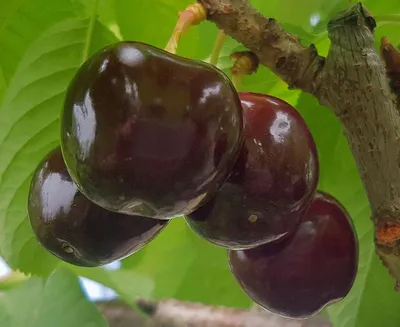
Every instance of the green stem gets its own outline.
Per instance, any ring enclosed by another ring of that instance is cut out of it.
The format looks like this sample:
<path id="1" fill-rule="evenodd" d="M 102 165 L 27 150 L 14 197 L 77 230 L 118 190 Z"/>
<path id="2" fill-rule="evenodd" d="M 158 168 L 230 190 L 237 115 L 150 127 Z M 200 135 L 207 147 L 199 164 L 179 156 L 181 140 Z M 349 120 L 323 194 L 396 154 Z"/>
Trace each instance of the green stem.
<path id="1" fill-rule="evenodd" d="M 234 72 L 231 76 L 231 79 L 232 83 L 234 86 L 237 92 L 241 88 L 243 75 L 239 74 L 234 74 Z"/>
<path id="2" fill-rule="evenodd" d="M 224 42 L 227 37 L 227 35 L 221 30 L 220 29 L 216 39 L 211 55 L 210 62 L 212 65 L 217 66 L 220 55 Z"/>
<path id="3" fill-rule="evenodd" d="M 179 13 L 179 17 L 168 43 L 164 49 L 172 54 L 176 54 L 177 52 L 178 45 L 183 35 L 190 30 L 193 26 L 197 25 L 206 20 L 207 12 L 205 8 L 199 2 L 194 4 L 190 5 L 183 11 Z"/>
<path id="4" fill-rule="evenodd" d="M 183 12 L 174 29 L 170 39 L 169 39 L 168 43 L 165 48 L 165 50 L 173 54 L 176 54 L 177 52 L 178 45 L 184 33 L 185 33 L 189 30 L 192 25 L 191 18 L 192 17 L 185 12 Z"/>

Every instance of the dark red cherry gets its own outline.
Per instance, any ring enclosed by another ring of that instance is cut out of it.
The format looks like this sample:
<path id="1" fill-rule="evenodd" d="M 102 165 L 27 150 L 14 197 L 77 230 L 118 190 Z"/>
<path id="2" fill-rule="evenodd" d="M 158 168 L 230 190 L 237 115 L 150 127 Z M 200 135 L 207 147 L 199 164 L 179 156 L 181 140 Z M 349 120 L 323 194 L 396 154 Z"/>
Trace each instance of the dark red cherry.
<path id="1" fill-rule="evenodd" d="M 244 143 L 238 160 L 229 179 L 209 202 L 185 217 L 189 225 L 199 235 L 220 246 L 232 249 L 243 249 L 283 239 L 295 231 L 304 212 L 308 207 L 316 191 L 319 177 L 319 164 L 315 142 L 304 120 L 292 106 L 280 99 L 263 94 L 239 93 L 243 108 L 244 122 Z"/>
<path id="2" fill-rule="evenodd" d="M 250 297 L 254 301 L 266 309 L 274 313 L 293 318 L 305 318 L 321 311 L 325 306 L 343 299 L 351 289 L 357 273 L 358 259 L 358 240 L 350 216 L 343 206 L 331 196 L 325 193 L 318 192 L 302 222 L 294 235 L 285 241 L 246 250 L 234 251 L 229 251 L 229 259 L 232 272 L 243 289 Z"/>
<path id="3" fill-rule="evenodd" d="M 141 249 L 166 227 L 169 221 L 126 215 L 108 211 L 98 206 L 90 201 L 80 193 L 68 173 L 62 157 L 61 150 L 57 148 L 49 153 L 38 166 L 34 174 L 30 188 L 28 210 L 31 225 L 38 241 L 45 249 L 65 262 L 79 266 L 93 267 L 104 265 L 123 258 Z"/>
<path id="4" fill-rule="evenodd" d="M 230 173 L 239 153 L 243 121 L 240 100 L 228 77 L 222 72 L 210 64 L 177 56 L 146 44 L 134 42 L 120 42 L 104 49 L 87 60 L 76 74 L 67 91 L 62 118 L 62 151 L 68 170 L 81 191 L 92 201 L 109 210 L 134 215 L 140 215 L 162 219 L 167 219 L 190 213 L 211 198 Z"/>

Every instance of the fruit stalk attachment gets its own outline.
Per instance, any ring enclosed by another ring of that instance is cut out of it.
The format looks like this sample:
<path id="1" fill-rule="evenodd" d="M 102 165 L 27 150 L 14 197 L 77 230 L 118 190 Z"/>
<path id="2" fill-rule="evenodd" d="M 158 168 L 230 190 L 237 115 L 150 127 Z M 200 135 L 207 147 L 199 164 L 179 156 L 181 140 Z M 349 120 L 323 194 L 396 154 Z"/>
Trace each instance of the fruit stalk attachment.
<path id="1" fill-rule="evenodd" d="M 192 27 L 199 24 L 205 20 L 207 16 L 207 12 L 203 5 L 199 4 L 200 3 L 196 3 L 190 5 L 183 11 L 179 13 L 179 17 L 168 43 L 164 50 L 176 55 L 178 45 L 182 36 Z"/>
<path id="2" fill-rule="evenodd" d="M 381 42 L 381 49 L 380 47 L 381 56 L 385 63 L 386 67 L 387 75 L 390 80 L 390 87 L 397 97 L 397 99 L 400 99 L 400 53 L 398 49 L 396 49 L 387 37 L 382 37 Z"/>
<path id="3" fill-rule="evenodd" d="M 242 82 L 243 76 L 252 74 L 256 72 L 258 68 L 259 64 L 259 60 L 257 56 L 253 52 L 249 51 L 238 51 L 232 53 L 230 57 L 231 60 L 234 61 L 234 65 L 232 66 L 231 71 L 232 77 L 231 75 L 232 82 L 237 90 L 239 90 L 241 86 Z"/>
<path id="4" fill-rule="evenodd" d="M 227 36 L 223 30 L 219 30 L 219 32 L 216 39 L 211 55 L 210 62 L 212 65 L 217 66 L 222 48 L 225 40 L 226 40 Z"/>

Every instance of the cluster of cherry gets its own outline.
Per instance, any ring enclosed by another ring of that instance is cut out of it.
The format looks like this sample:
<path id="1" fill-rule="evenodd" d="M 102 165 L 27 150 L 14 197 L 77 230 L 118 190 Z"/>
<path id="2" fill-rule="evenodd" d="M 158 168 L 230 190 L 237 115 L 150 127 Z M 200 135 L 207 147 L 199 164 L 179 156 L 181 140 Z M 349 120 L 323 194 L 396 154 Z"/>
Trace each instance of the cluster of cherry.
<path id="1" fill-rule="evenodd" d="M 135 253 L 161 233 L 172 219 L 183 217 L 193 231 L 214 244 L 227 249 L 232 272 L 245 292 L 256 302 L 270 311 L 292 317 L 305 317 L 320 311 L 324 306 L 344 297 L 351 289 L 357 271 L 358 257 L 357 239 L 348 212 L 331 196 L 317 190 L 319 175 L 318 155 L 313 138 L 304 120 L 292 106 L 280 99 L 263 94 L 237 92 L 230 79 L 214 65 L 178 56 L 146 44 L 135 42 L 119 42 L 97 52 L 82 65 L 69 85 L 61 115 L 61 145 L 49 153 L 36 168 L 31 185 L 28 206 L 31 225 L 40 244 L 55 256 L 71 264 L 90 267 L 100 266 Z"/>

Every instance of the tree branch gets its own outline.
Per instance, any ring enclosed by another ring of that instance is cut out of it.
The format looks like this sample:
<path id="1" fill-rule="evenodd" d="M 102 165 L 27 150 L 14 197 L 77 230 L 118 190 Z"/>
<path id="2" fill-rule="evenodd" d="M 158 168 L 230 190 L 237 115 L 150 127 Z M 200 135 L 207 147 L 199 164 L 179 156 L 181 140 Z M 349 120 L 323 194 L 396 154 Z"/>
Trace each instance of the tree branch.
<path id="1" fill-rule="evenodd" d="M 245 46 L 258 56 L 261 64 L 268 67 L 288 84 L 292 88 L 299 88 L 311 93 L 315 93 L 321 85 L 319 77 L 324 66 L 324 58 L 318 55 L 317 51 L 314 45 L 307 47 L 301 45 L 299 38 L 285 32 L 278 22 L 274 19 L 265 17 L 248 4 L 248 0 L 198 0 L 207 10 L 209 20 L 214 22 L 219 28 Z"/>
<path id="2" fill-rule="evenodd" d="M 257 307 L 251 310 L 236 309 L 224 307 L 217 307 L 196 303 L 185 302 L 171 299 L 156 302 L 144 300 L 138 300 L 137 305 L 143 312 L 147 314 L 147 318 L 135 311 L 127 305 L 120 302 L 114 302 L 98 303 L 98 307 L 109 322 L 110 327 L 332 327 L 326 318 L 318 316 L 303 320 L 292 320 L 275 315 Z"/>
<path id="3" fill-rule="evenodd" d="M 342 121 L 349 143 L 354 155 L 369 198 L 372 211 L 376 220 L 386 219 L 381 212 L 389 210 L 393 203 L 400 199 L 400 171 L 399 167 L 400 151 L 400 118 L 397 111 L 395 99 L 390 88 L 383 63 L 374 47 L 374 39 L 371 30 L 374 26 L 369 23 L 373 20 L 361 5 L 357 5 L 328 24 L 328 31 L 331 45 L 323 75 L 323 86 L 318 94 L 320 102 L 333 109 L 336 114 Z"/>
<path id="4" fill-rule="evenodd" d="M 148 319 L 142 315 L 138 312 L 134 311 L 130 306 L 123 302 L 117 301 L 112 301 L 110 302 L 100 302 L 96 303 L 99 309 L 108 322 L 110 327 L 149 327 L 148 323 Z"/>
<path id="5" fill-rule="evenodd" d="M 389 86 L 384 65 L 374 47 L 373 31 L 375 27 L 375 21 L 364 6 L 360 3 L 341 13 L 328 24 L 328 33 L 331 44 L 330 50 L 326 60 L 318 55 L 314 46 L 306 47 L 302 46 L 298 38 L 287 33 L 283 29 L 275 20 L 263 16 L 252 7 L 247 0 L 196 0 L 207 8 L 208 18 L 226 33 L 241 43 L 258 56 L 261 64 L 269 68 L 285 81 L 293 88 L 297 88 L 314 95 L 322 105 L 329 106 L 341 121 L 350 147 L 355 158 L 370 204 L 375 230 L 375 240 L 378 254 L 398 284 L 400 284 L 400 117 L 396 107 L 396 100 Z"/>

